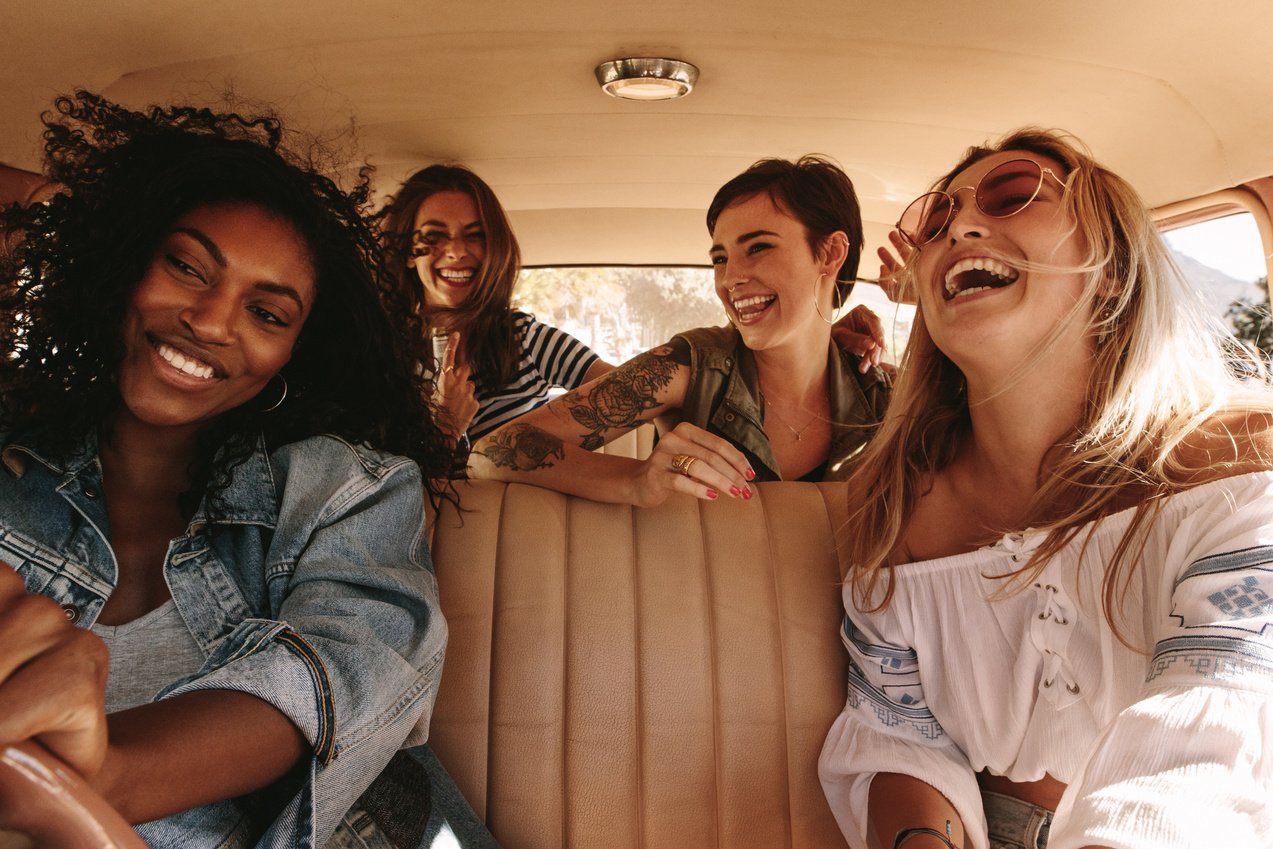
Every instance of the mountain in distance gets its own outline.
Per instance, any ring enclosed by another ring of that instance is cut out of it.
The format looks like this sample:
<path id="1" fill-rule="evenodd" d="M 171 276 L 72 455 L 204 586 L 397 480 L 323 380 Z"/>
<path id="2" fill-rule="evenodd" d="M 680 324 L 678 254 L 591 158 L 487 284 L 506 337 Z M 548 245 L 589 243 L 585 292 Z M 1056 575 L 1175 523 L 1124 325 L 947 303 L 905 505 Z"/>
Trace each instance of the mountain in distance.
<path id="1" fill-rule="evenodd" d="M 1263 302 L 1263 295 L 1253 282 L 1241 280 L 1228 275 L 1221 271 L 1206 265 L 1191 257 L 1172 251 L 1173 258 L 1188 281 L 1193 284 L 1215 315 L 1223 317 L 1232 302 L 1240 300 L 1252 303 Z"/>

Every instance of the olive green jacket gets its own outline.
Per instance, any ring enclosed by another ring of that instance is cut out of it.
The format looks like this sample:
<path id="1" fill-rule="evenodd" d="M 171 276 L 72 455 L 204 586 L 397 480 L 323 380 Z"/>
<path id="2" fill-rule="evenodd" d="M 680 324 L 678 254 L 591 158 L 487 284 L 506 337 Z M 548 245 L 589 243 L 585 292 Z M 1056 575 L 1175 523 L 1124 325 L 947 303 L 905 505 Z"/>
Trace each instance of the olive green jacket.
<path id="1" fill-rule="evenodd" d="M 690 382 L 681 411 L 664 418 L 663 426 L 685 420 L 730 441 L 748 456 L 759 480 L 779 480 L 778 466 L 762 423 L 762 407 L 755 358 L 732 326 L 693 329 L 676 335 L 669 344 L 682 350 L 688 345 L 690 357 Z M 887 375 L 877 367 L 864 375 L 857 372 L 858 356 L 839 350 L 832 341 L 828 353 L 828 382 L 832 423 L 831 449 L 819 480 L 841 480 L 848 476 L 848 461 L 862 449 L 882 418 L 892 387 Z"/>

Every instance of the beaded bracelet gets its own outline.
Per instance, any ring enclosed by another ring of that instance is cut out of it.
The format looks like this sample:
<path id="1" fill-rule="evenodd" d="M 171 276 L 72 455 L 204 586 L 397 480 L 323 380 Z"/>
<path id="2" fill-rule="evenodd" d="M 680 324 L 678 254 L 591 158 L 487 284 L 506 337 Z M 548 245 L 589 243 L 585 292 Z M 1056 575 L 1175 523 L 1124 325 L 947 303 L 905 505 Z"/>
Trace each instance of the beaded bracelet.
<path id="1" fill-rule="evenodd" d="M 957 849 L 951 839 L 952 823 L 947 819 L 945 834 L 933 828 L 923 827 L 908 828 L 898 831 L 892 845 L 892 849 L 898 849 L 908 840 L 912 837 L 922 835 L 930 835 L 938 838 L 950 849 Z"/>

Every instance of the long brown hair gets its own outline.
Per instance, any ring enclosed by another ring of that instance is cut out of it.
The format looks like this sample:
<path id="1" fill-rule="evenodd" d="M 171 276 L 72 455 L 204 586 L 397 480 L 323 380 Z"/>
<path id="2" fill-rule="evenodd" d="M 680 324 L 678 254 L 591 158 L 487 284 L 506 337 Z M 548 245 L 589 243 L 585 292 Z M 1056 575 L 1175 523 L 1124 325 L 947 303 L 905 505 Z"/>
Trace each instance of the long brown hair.
<path id="1" fill-rule="evenodd" d="M 414 303 L 429 330 L 442 329 L 461 332 L 464 359 L 471 364 L 480 381 L 496 387 L 508 383 L 514 375 L 520 350 L 512 327 L 511 298 L 521 267 L 520 249 L 503 208 L 491 188 L 471 170 L 462 166 L 435 164 L 411 174 L 384 208 L 385 273 L 400 282 L 401 291 Z M 407 264 L 412 254 L 416 212 L 430 196 L 442 191 L 460 191 L 473 199 L 486 240 L 485 254 L 470 294 L 458 307 L 433 307 L 426 305 L 423 285 L 414 267 Z"/>
<path id="2" fill-rule="evenodd" d="M 1110 562 L 1103 564 L 1103 607 L 1112 627 L 1143 547 L 1149 524 L 1163 497 L 1224 474 L 1236 462 L 1212 466 L 1180 447 L 1193 434 L 1225 435 L 1210 422 L 1222 411 L 1270 411 L 1270 395 L 1265 385 L 1245 384 L 1234 375 L 1233 361 L 1251 359 L 1207 312 L 1174 265 L 1143 202 L 1128 183 L 1098 164 L 1076 139 L 1057 131 L 1024 127 L 990 146 L 973 148 L 934 186 L 943 190 L 970 165 L 996 152 L 1021 151 L 1051 158 L 1063 166 L 1066 187 L 1062 201 L 1087 243 L 1088 254 L 1074 271 L 1087 275 L 1080 300 L 1040 349 L 1055 341 L 1066 322 L 1089 314 L 1087 331 L 1098 340 L 1085 408 L 1071 437 L 1049 454 L 1037 490 L 1019 528 L 1002 528 L 1002 533 L 1031 527 L 1048 532 L 1044 542 L 1014 578 L 1032 577 L 1085 526 L 1135 503 L 1138 512 Z M 902 537 L 927 479 L 954 461 L 971 432 L 963 372 L 935 345 L 920 310 L 916 318 L 885 419 L 847 483 L 852 507 L 846 536 L 855 602 L 864 610 L 880 610 L 890 602 Z M 915 295 L 914 256 L 902 273 L 902 285 Z"/>

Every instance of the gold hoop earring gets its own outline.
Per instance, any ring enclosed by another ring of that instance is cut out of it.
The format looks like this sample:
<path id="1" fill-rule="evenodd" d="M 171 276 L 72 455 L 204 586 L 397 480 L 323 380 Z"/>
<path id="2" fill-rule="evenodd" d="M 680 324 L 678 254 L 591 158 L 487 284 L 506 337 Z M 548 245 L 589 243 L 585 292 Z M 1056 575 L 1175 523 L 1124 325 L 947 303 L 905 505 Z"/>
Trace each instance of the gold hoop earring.
<path id="1" fill-rule="evenodd" d="M 276 402 L 268 407 L 263 408 L 258 412 L 267 413 L 275 410 L 281 406 L 287 397 L 288 393 L 288 385 L 285 377 L 281 373 L 274 375 L 282 381 L 282 387 L 280 396 Z"/>
<path id="2" fill-rule="evenodd" d="M 815 283 L 813 298 L 813 303 L 816 311 L 820 319 L 829 325 L 834 325 L 834 321 L 825 317 L 821 312 L 818 300 L 817 289 L 819 288 L 821 281 L 825 276 L 825 274 L 820 274 Z"/>

